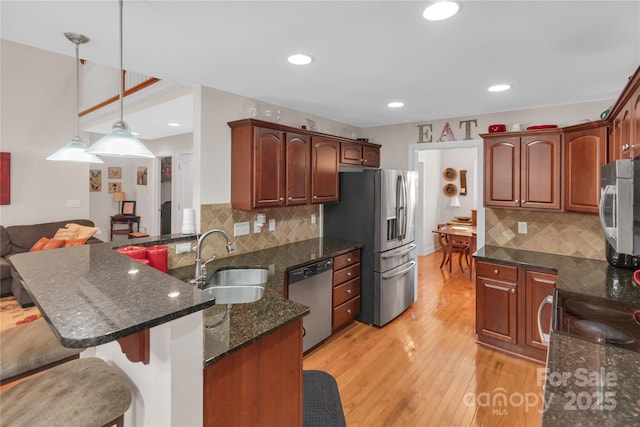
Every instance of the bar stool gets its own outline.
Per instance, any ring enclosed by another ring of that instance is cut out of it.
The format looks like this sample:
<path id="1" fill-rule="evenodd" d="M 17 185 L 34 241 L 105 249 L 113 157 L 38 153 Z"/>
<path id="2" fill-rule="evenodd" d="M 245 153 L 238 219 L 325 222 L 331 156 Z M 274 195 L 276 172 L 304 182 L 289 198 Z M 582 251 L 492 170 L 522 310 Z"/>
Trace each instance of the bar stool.
<path id="1" fill-rule="evenodd" d="M 61 345 L 44 319 L 41 318 L 25 324 L 13 327 L 1 333 L 2 347 L 0 354 L 0 384 L 6 384 L 65 362 L 78 358 L 83 349 L 66 348 Z"/>
<path id="2" fill-rule="evenodd" d="M 28 378 L 0 392 L 0 426 L 108 426 L 115 425 L 122 427 L 125 413 L 132 401 L 132 393 L 130 385 L 120 372 L 101 359 L 92 357 L 70 361 Z"/>

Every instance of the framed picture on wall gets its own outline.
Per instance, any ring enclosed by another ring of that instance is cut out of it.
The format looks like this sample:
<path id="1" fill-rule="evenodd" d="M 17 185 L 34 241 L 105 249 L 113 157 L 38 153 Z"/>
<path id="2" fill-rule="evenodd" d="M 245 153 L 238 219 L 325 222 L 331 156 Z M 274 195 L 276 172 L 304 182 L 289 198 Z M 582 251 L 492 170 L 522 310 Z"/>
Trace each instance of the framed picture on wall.
<path id="1" fill-rule="evenodd" d="M 147 178 L 148 174 L 146 165 L 142 167 L 137 167 L 137 182 L 136 180 L 137 185 L 147 185 Z"/>
<path id="2" fill-rule="evenodd" d="M 108 185 L 108 193 L 111 194 L 119 192 L 122 192 L 121 187 L 121 182 L 117 181 L 119 182 L 109 182 Z"/>
<path id="3" fill-rule="evenodd" d="M 98 169 L 90 169 L 89 174 L 90 172 L 90 192 L 101 192 L 102 190 L 102 170 Z"/>
<path id="4" fill-rule="evenodd" d="M 136 206 L 136 202 L 134 201 L 123 201 L 122 204 L 122 210 L 121 214 L 124 215 L 135 215 Z"/>
<path id="5" fill-rule="evenodd" d="M 108 179 L 122 179 L 122 168 L 120 167 L 108 167 Z"/>

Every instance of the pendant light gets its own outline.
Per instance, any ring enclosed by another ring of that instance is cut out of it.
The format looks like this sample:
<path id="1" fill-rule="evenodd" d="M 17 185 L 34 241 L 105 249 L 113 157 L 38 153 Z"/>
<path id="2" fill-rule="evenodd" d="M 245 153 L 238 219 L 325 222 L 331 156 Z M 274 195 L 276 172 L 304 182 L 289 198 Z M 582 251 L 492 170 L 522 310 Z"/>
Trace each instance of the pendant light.
<path id="1" fill-rule="evenodd" d="M 75 44 L 76 62 L 76 130 L 75 135 L 72 140 L 47 158 L 46 160 L 94 163 L 104 163 L 100 158 L 93 154 L 86 153 L 87 146 L 79 135 L 79 63 L 79 45 L 86 43 L 91 40 L 84 35 L 68 32 L 64 34 L 69 40 Z"/>
<path id="2" fill-rule="evenodd" d="M 124 72 L 123 65 L 123 0 L 119 0 L 120 23 L 119 27 L 120 33 L 120 92 L 119 96 L 120 110 L 120 120 L 114 124 L 110 133 L 102 137 L 87 150 L 88 153 L 104 156 L 143 158 L 154 158 L 155 156 L 141 141 L 132 134 L 127 124 L 123 120 L 123 85 L 124 87 L 123 76 Z"/>

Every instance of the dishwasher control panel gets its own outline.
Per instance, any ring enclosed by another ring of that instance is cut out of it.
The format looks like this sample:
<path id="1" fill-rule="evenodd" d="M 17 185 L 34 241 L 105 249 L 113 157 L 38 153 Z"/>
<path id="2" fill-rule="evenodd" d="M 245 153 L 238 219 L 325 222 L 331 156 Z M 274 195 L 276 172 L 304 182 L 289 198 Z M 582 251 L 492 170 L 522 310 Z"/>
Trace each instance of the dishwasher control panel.
<path id="1" fill-rule="evenodd" d="M 332 269 L 333 265 L 333 260 L 331 259 L 318 262 L 302 267 L 294 269 L 289 271 L 288 279 L 290 284 L 292 284 L 310 277 Z"/>

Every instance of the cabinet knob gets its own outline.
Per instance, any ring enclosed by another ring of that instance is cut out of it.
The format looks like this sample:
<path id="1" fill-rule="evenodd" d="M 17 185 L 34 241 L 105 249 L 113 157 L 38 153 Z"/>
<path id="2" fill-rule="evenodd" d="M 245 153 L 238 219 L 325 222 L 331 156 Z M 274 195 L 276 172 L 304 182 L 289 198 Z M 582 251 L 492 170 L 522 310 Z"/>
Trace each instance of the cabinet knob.
<path id="1" fill-rule="evenodd" d="M 524 200 L 522 200 L 521 203 L 526 203 L 526 201 Z"/>
<path id="2" fill-rule="evenodd" d="M 351 289 L 347 289 L 346 292 L 347 294 L 351 294 Z"/>
<path id="3" fill-rule="evenodd" d="M 515 289 L 513 287 L 510 291 L 512 294 L 515 293 Z"/>
<path id="4" fill-rule="evenodd" d="M 499 270 L 497 269 L 496 269 L 494 270 L 494 274 L 497 274 L 495 275 L 499 274 Z"/>
<path id="5" fill-rule="evenodd" d="M 353 260 L 351 258 L 347 258 L 346 260 L 347 262 L 351 262 Z"/>
<path id="6" fill-rule="evenodd" d="M 284 201 L 284 198 L 282 197 L 278 200 L 283 201 Z"/>
<path id="7" fill-rule="evenodd" d="M 293 198 L 294 197 L 290 196 L 289 195 L 288 200 L 293 200 Z"/>
<path id="8" fill-rule="evenodd" d="M 351 314 L 351 309 L 347 309 L 346 312 L 349 314 Z"/>
<path id="9" fill-rule="evenodd" d="M 350 272 L 348 272 L 346 273 L 347 277 L 350 277 L 352 273 Z"/>
<path id="10" fill-rule="evenodd" d="M 316 195 L 314 195 L 313 198 L 316 199 L 319 197 Z"/>
<path id="11" fill-rule="evenodd" d="M 519 200 L 515 200 L 515 203 L 519 203 Z"/>
<path id="12" fill-rule="evenodd" d="M 363 163 L 364 163 L 368 162 L 364 159 L 361 159 L 359 160 Z"/>

